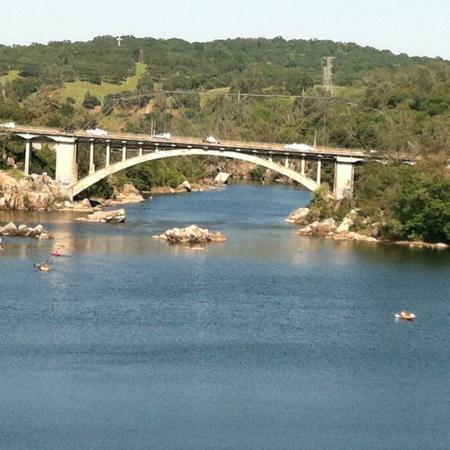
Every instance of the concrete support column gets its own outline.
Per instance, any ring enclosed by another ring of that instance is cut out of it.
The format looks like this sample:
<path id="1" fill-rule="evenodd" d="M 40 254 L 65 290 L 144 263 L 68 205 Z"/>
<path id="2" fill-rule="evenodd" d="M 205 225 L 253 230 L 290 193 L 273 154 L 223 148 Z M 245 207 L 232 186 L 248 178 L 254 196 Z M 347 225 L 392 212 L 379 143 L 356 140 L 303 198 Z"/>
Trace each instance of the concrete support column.
<path id="1" fill-rule="evenodd" d="M 55 144 L 56 158 L 55 180 L 63 185 L 69 186 L 73 184 L 77 181 L 77 177 L 78 169 L 76 159 L 77 151 L 75 139 L 72 138 L 62 139 Z"/>
<path id="2" fill-rule="evenodd" d="M 321 159 L 318 159 L 317 162 L 317 170 L 316 179 L 316 183 L 320 185 L 321 183 Z"/>
<path id="3" fill-rule="evenodd" d="M 122 147 L 122 161 L 126 161 L 127 157 L 127 141 L 122 141 L 123 146 Z"/>
<path id="4" fill-rule="evenodd" d="M 94 153 L 95 145 L 95 141 L 94 139 L 90 139 L 90 144 L 89 163 L 89 173 L 90 175 L 94 173 L 95 173 Z"/>
<path id="5" fill-rule="evenodd" d="M 344 198 L 351 198 L 353 193 L 354 177 L 354 164 L 360 160 L 350 157 L 337 157 L 336 159 L 334 175 L 334 185 L 333 192 L 337 200 Z"/>
<path id="6" fill-rule="evenodd" d="M 305 158 L 303 157 L 301 161 L 301 175 L 303 175 L 304 177 L 305 173 Z"/>
<path id="7" fill-rule="evenodd" d="M 289 159 L 287 156 L 285 159 L 285 167 L 288 168 L 289 168 Z"/>
<path id="8" fill-rule="evenodd" d="M 24 169 L 24 173 L 26 176 L 30 175 L 30 162 L 32 145 L 31 140 L 27 139 L 25 143 L 25 156 Z"/>
<path id="9" fill-rule="evenodd" d="M 270 154 L 268 160 L 271 162 L 273 162 L 272 154 L 271 156 Z"/>
<path id="10" fill-rule="evenodd" d="M 143 143 L 141 142 L 138 143 L 139 147 L 138 156 L 142 156 L 143 154 Z"/>
<path id="11" fill-rule="evenodd" d="M 109 140 L 107 140 L 106 143 L 106 154 L 105 163 L 105 167 L 109 167 L 110 166 L 111 152 L 111 144 Z"/>

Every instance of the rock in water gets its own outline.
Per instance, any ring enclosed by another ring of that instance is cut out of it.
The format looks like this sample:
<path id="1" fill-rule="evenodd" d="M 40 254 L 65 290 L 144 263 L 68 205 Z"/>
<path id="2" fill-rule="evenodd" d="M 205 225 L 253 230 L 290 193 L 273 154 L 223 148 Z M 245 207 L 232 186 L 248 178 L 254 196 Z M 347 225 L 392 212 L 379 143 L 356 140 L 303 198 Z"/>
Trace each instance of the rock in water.
<path id="1" fill-rule="evenodd" d="M 3 227 L 0 227 L 0 236 L 12 236 L 27 237 L 42 238 L 51 239 L 52 237 L 48 232 L 48 231 L 43 228 L 40 224 L 33 228 L 29 227 L 24 224 L 20 224 L 18 228 L 14 223 L 9 223 Z M 40 237 L 44 235 L 47 237 Z"/>
<path id="2" fill-rule="evenodd" d="M 299 208 L 292 212 L 285 220 L 287 223 L 300 224 L 304 224 L 305 220 L 308 215 L 310 211 L 309 208 L 303 207 L 305 208 Z"/>
<path id="3" fill-rule="evenodd" d="M 101 211 L 90 214 L 85 217 L 80 217 L 75 220 L 85 222 L 106 223 L 121 223 L 125 222 L 126 218 L 126 213 L 124 209 L 120 209 L 112 211 Z"/>
<path id="4" fill-rule="evenodd" d="M 220 232 L 209 232 L 209 230 L 201 228 L 195 225 L 183 228 L 175 228 L 167 230 L 166 232 L 155 238 L 164 240 L 172 244 L 181 244 L 194 245 L 203 244 L 211 242 L 222 242 L 227 240 L 226 236 Z"/>
<path id="5" fill-rule="evenodd" d="M 225 172 L 219 172 L 215 178 L 214 182 L 217 184 L 228 184 L 229 178 L 230 178 L 230 174 Z"/>
<path id="6" fill-rule="evenodd" d="M 188 192 L 191 192 L 192 190 L 192 189 L 191 185 L 188 180 L 186 180 L 182 183 L 182 187 Z"/>
<path id="7" fill-rule="evenodd" d="M 4 235 L 14 236 L 17 234 L 18 230 L 15 224 L 13 223 L 9 223 L 3 227 L 0 231 L 1 234 Z"/>

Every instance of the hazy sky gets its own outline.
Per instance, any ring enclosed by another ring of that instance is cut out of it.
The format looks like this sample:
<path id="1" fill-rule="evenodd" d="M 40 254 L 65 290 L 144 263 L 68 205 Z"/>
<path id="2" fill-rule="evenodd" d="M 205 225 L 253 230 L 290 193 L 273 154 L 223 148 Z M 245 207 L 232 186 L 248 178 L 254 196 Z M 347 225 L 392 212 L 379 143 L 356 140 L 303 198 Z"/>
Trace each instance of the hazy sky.
<path id="1" fill-rule="evenodd" d="M 239 37 L 276 37 L 310 39 L 314 38 L 356 43 L 413 55 L 438 56 L 450 60 L 450 0 L 190 0 L 0 0 L 0 12 L 2 19 L 0 30 L 0 44 L 27 44 L 33 42 L 45 43 L 51 40 L 89 40 L 98 35 L 117 34 L 162 38 L 177 37 L 192 41 L 206 41 L 216 39 Z"/>

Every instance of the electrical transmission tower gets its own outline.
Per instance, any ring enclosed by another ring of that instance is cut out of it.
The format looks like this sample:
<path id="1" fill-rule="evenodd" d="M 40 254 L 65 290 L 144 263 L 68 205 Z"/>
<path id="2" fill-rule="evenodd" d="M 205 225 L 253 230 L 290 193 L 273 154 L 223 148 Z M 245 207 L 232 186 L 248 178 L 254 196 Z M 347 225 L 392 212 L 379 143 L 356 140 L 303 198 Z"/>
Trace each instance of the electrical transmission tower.
<path id="1" fill-rule="evenodd" d="M 325 64 L 323 68 L 323 86 L 327 92 L 330 92 L 332 87 L 332 77 L 333 61 L 336 57 L 328 56 L 324 58 L 325 62 Z"/>

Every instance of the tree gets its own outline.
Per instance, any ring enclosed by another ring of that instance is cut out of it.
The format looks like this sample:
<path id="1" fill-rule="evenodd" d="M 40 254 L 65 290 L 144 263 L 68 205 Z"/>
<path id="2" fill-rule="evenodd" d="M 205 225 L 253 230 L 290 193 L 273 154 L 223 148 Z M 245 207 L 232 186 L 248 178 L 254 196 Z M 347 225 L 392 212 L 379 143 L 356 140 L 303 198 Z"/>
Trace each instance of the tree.
<path id="1" fill-rule="evenodd" d="M 88 90 L 85 95 L 84 100 L 82 104 L 83 107 L 87 109 L 93 109 L 101 104 L 100 100 L 96 97 L 97 96 L 92 95 Z"/>

